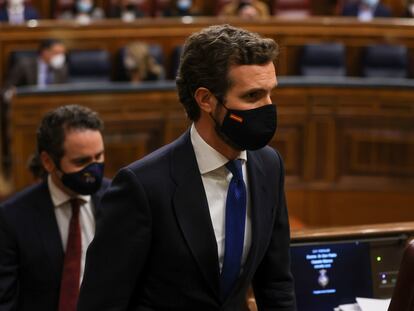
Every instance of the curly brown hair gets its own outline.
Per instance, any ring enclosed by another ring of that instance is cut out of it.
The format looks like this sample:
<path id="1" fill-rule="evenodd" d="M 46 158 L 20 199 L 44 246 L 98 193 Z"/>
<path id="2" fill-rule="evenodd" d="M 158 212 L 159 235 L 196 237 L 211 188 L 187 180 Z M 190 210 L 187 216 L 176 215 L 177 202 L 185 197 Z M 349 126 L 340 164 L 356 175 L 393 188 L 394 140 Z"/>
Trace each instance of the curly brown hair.
<path id="1" fill-rule="evenodd" d="M 275 60 L 278 53 L 278 45 L 273 39 L 260 37 L 258 34 L 228 25 L 216 25 L 211 26 L 191 35 L 186 41 L 184 45 L 176 80 L 179 98 L 186 111 L 187 115 L 190 120 L 197 121 L 200 116 L 200 109 L 194 98 L 195 91 L 200 87 L 204 87 L 208 89 L 220 100 L 224 99 L 228 89 L 232 86 L 232 82 L 228 75 L 229 67 L 236 65 L 263 65 Z"/>

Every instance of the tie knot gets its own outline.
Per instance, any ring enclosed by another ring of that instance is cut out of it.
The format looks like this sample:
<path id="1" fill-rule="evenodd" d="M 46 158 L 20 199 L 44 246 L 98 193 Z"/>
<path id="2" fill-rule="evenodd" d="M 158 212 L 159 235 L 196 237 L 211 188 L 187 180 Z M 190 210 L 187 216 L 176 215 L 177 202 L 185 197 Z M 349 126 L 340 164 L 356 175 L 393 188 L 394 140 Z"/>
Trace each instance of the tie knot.
<path id="1" fill-rule="evenodd" d="M 238 160 L 232 160 L 226 163 L 226 168 L 232 173 L 233 177 L 237 179 L 238 180 L 243 180 L 242 168 L 242 164 L 240 159 L 236 159 Z"/>
<path id="2" fill-rule="evenodd" d="M 73 215 L 77 215 L 79 214 L 79 210 L 82 203 L 82 200 L 78 198 L 73 198 L 68 202 L 70 202 L 72 209 L 72 211 Z"/>

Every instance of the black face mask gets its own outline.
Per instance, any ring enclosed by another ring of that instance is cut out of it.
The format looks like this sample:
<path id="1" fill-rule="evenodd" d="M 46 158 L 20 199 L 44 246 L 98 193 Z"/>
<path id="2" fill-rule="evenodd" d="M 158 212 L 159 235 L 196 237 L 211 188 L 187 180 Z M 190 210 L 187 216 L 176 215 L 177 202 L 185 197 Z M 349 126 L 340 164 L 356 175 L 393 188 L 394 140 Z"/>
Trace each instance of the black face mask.
<path id="1" fill-rule="evenodd" d="M 104 163 L 99 163 L 95 162 L 90 164 L 81 170 L 77 172 L 71 173 L 64 173 L 61 179 L 64 186 L 78 194 L 85 195 L 90 195 L 98 191 L 101 185 L 103 179 L 104 169 Z"/>
<path id="2" fill-rule="evenodd" d="M 213 118 L 216 123 L 216 130 L 221 137 L 230 145 L 235 148 L 241 150 L 257 150 L 267 145 L 275 134 L 277 123 L 277 117 L 276 106 L 273 104 L 269 105 L 265 105 L 261 107 L 247 110 L 241 110 L 229 109 L 223 104 L 227 112 L 221 125 Z"/>

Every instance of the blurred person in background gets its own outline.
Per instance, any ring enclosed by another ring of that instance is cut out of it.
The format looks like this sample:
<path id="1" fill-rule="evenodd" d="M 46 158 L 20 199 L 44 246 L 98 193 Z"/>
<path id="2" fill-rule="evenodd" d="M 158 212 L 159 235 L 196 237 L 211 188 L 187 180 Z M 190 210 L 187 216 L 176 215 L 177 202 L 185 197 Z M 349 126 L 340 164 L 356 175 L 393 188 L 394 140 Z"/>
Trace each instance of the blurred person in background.
<path id="1" fill-rule="evenodd" d="M 224 16 L 238 16 L 244 18 L 254 18 L 258 17 L 261 18 L 270 16 L 269 8 L 268 8 L 267 4 L 259 0 L 233 0 L 233 1 L 225 5 L 222 9 L 219 15 Z"/>
<path id="2" fill-rule="evenodd" d="M 132 42 L 126 46 L 124 55 L 123 60 L 123 64 L 126 70 L 128 78 L 131 82 L 138 83 L 142 81 L 152 81 L 161 79 L 164 77 L 164 73 L 163 69 L 157 62 L 155 58 L 151 55 L 149 47 L 146 43 L 140 42 Z"/>
<path id="3" fill-rule="evenodd" d="M 244 19 L 254 19 L 258 17 L 260 17 L 258 9 L 256 8 L 252 5 L 248 3 L 241 3 L 238 8 L 237 15 L 238 16 Z"/>
<path id="4" fill-rule="evenodd" d="M 37 57 L 23 57 L 17 60 L 16 64 L 12 68 L 5 84 L 6 90 L 12 87 L 30 85 L 45 86 L 51 84 L 65 83 L 68 79 L 68 69 L 67 71 L 65 52 L 66 54 L 66 48 L 63 42 L 58 39 L 46 39 L 40 43 Z"/>
<path id="5" fill-rule="evenodd" d="M 376 17 L 391 17 L 391 12 L 389 8 L 381 3 L 380 0 L 360 0 L 356 1 L 350 1 L 345 3 L 342 9 L 341 16 L 353 16 L 357 17 L 361 21 L 369 21 Z"/>
<path id="6" fill-rule="evenodd" d="M 11 24 L 21 24 L 28 20 L 36 19 L 40 18 L 37 12 L 30 4 L 25 3 L 25 0 L 7 0 L 5 5 L 0 9 L 0 22 L 7 22 Z"/>
<path id="7" fill-rule="evenodd" d="M 109 17 L 114 18 L 119 18 L 123 20 L 125 22 L 129 22 L 134 20 L 138 18 L 146 16 L 145 12 L 144 11 L 140 9 L 139 5 L 145 2 L 145 0 L 121 0 L 115 5 L 111 6 L 111 8 L 109 13 Z"/>
<path id="8" fill-rule="evenodd" d="M 163 12 L 164 17 L 174 17 L 193 16 L 197 16 L 201 15 L 199 11 L 195 6 L 193 0 L 171 0 L 169 5 L 167 7 Z"/>
<path id="9" fill-rule="evenodd" d="M 414 16 L 414 0 L 408 0 L 406 4 L 404 15 L 404 17 L 406 17 L 413 18 Z"/>
<path id="10" fill-rule="evenodd" d="M 73 6 L 72 10 L 68 10 L 63 12 L 60 16 L 58 16 L 59 19 L 74 20 L 81 24 L 87 24 L 94 20 L 99 20 L 104 18 L 105 14 L 102 8 L 96 6 L 95 1 L 91 0 L 75 0 L 74 6 Z"/>

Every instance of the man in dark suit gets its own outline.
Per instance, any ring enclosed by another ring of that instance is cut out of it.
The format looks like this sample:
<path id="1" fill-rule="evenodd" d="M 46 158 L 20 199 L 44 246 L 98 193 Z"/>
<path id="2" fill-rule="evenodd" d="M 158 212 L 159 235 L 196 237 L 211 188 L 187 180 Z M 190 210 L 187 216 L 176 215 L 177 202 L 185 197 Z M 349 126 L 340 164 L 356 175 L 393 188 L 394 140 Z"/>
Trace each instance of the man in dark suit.
<path id="1" fill-rule="evenodd" d="M 86 249 L 93 237 L 95 229 L 95 214 L 99 208 L 102 195 L 109 184 L 103 177 L 104 147 L 101 132 L 103 124 L 96 113 L 85 107 L 72 105 L 61 107 L 47 114 L 42 121 L 37 133 L 38 154 L 48 175 L 46 180 L 29 187 L 0 205 L 0 310 L 5 311 L 13 310 L 72 311 L 76 310 L 77 297 L 83 272 Z"/>
<path id="2" fill-rule="evenodd" d="M 341 15 L 344 16 L 353 16 L 358 17 L 359 20 L 363 21 L 367 21 L 371 20 L 376 17 L 391 17 L 391 12 L 388 7 L 384 5 L 378 0 L 359 0 L 357 1 L 352 1 L 344 5 Z"/>
<path id="3" fill-rule="evenodd" d="M 66 48 L 62 41 L 55 39 L 48 39 L 41 42 L 39 48 L 38 56 L 24 57 L 17 59 L 8 76 L 5 85 L 6 91 L 11 87 L 31 85 L 44 86 L 50 84 L 58 84 L 67 82 L 68 78 L 68 72 L 65 60 L 65 56 Z"/>
<path id="4" fill-rule="evenodd" d="M 184 45 L 177 81 L 180 100 L 193 123 L 190 129 L 174 142 L 121 170 L 104 197 L 95 237 L 88 250 L 85 275 L 81 288 L 78 311 L 128 310 L 143 311 L 167 310 L 192 311 L 237 311 L 244 310 L 247 289 L 252 283 L 259 310 L 295 311 L 294 287 L 290 268 L 289 245 L 289 227 L 284 191 L 284 172 L 282 160 L 278 152 L 266 145 L 272 138 L 276 129 L 276 109 L 269 96 L 277 83 L 273 61 L 277 54 L 277 44 L 271 39 L 263 39 L 259 35 L 227 25 L 212 26 L 190 36 Z"/>
<path id="5" fill-rule="evenodd" d="M 39 17 L 37 12 L 32 6 L 28 4 L 23 0 L 7 0 L 7 4 L 0 8 L 0 22 L 7 22 L 11 24 L 21 24 L 28 20 L 38 19 Z"/>

